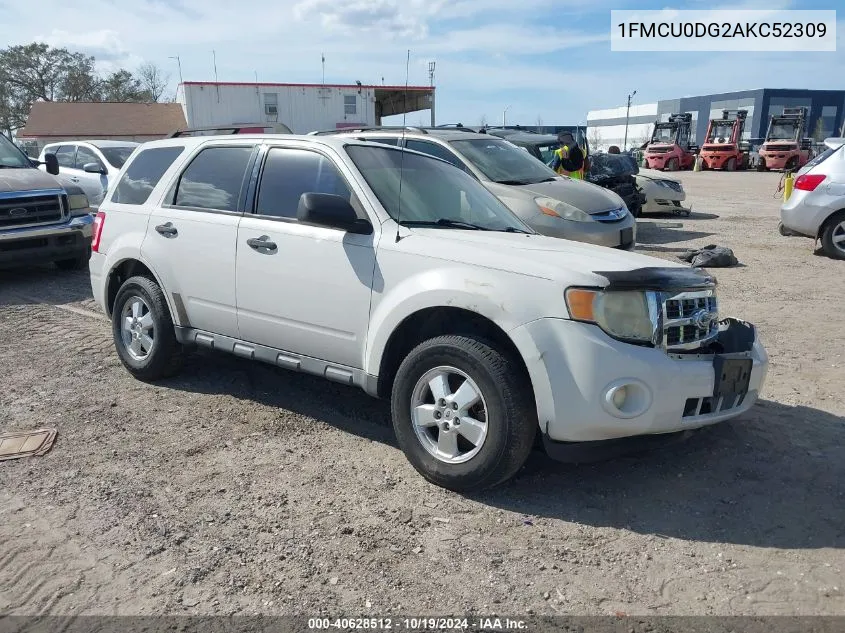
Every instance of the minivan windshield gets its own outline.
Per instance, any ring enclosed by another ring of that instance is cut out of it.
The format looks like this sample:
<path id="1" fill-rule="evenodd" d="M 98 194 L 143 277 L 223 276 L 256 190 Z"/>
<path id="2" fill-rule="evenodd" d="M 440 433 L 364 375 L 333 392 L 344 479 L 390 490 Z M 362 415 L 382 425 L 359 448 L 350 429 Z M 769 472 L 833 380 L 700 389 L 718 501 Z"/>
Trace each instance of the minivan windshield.
<path id="1" fill-rule="evenodd" d="M 450 141 L 450 145 L 490 180 L 499 184 L 520 185 L 534 184 L 553 180 L 558 176 L 555 172 L 532 156 L 506 140 L 490 138 L 490 139 L 464 139 Z"/>
<path id="2" fill-rule="evenodd" d="M 32 167 L 32 164 L 22 151 L 17 148 L 6 136 L 0 133 L 0 169 L 5 168 L 19 168 Z"/>
<path id="3" fill-rule="evenodd" d="M 397 148 L 355 145 L 345 148 L 352 160 L 391 218 L 406 226 L 533 233 L 496 197 L 465 172 L 444 161 Z"/>

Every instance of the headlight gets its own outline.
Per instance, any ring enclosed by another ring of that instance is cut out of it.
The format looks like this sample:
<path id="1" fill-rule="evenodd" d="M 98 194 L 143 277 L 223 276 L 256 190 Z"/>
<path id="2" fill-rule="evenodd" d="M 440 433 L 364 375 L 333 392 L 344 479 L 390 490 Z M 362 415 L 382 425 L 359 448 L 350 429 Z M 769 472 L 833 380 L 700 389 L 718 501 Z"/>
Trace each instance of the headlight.
<path id="1" fill-rule="evenodd" d="M 539 207 L 541 212 L 546 215 L 579 222 L 588 222 L 592 221 L 590 215 L 585 212 L 562 201 L 544 197 L 539 197 L 534 200 Z"/>
<path id="2" fill-rule="evenodd" d="M 90 204 L 86 194 L 72 194 L 68 195 L 68 201 L 71 215 L 82 215 L 90 212 Z"/>
<path id="3" fill-rule="evenodd" d="M 565 294 L 567 307 L 572 318 L 576 320 L 595 324 L 612 337 L 626 341 L 646 343 L 655 343 L 658 332 L 658 303 L 656 294 L 652 292 L 628 291 L 607 291 L 578 288 L 569 288 Z"/>

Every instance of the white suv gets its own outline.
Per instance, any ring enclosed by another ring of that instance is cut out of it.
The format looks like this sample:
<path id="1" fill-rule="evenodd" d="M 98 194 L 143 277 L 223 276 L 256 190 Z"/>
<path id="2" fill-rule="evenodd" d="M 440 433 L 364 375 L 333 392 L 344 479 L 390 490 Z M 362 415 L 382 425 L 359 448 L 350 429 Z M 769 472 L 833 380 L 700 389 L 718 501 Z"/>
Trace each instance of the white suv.
<path id="1" fill-rule="evenodd" d="M 594 449 L 617 450 L 619 437 L 664 438 L 735 417 L 755 404 L 769 362 L 752 325 L 733 319 L 718 320 L 714 279 L 700 270 L 628 252 L 541 236 L 529 229 L 474 178 L 442 160 L 411 151 L 346 137 L 255 136 L 177 138 L 146 143 L 131 157 L 97 213 L 90 270 L 94 297 L 111 317 L 117 353 L 128 370 L 141 380 L 157 380 L 176 372 L 187 348 L 204 347 L 361 387 L 372 395 L 390 399 L 397 441 L 414 467 L 431 482 L 457 491 L 483 488 L 505 481 L 523 465 L 538 434 L 552 457 L 581 460 Z"/>

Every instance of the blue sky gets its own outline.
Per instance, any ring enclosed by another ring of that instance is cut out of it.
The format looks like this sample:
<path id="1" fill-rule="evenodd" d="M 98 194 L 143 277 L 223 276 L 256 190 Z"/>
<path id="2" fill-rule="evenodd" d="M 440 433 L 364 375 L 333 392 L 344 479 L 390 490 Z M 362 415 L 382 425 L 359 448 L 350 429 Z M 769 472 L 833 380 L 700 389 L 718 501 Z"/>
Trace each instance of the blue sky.
<path id="1" fill-rule="evenodd" d="M 38 0 L 35 4 L 0 0 L 0 21 L 9 44 L 38 40 L 96 55 L 103 71 L 118 66 L 133 68 L 143 61 L 153 61 L 170 73 L 172 94 L 178 81 L 177 65 L 171 56 L 180 55 L 184 80 L 213 80 L 212 50 L 216 51 L 218 76 L 221 81 L 255 81 L 308 83 L 321 81 L 321 53 L 326 53 L 326 82 L 404 84 L 406 51 L 411 49 L 410 84 L 428 84 L 428 61 L 436 61 L 437 122 L 500 122 L 506 107 L 508 123 L 583 124 L 588 110 L 621 106 L 631 90 L 637 90 L 636 104 L 660 99 L 745 89 L 790 87 L 821 89 L 845 89 L 844 11 L 838 17 L 836 53 L 622 53 L 609 51 L 610 9 L 655 9 L 766 8 L 837 9 L 841 2 L 832 0 L 688 0 L 675 2 L 640 0 L 287 0 L 88 0 L 84 10 L 65 0 Z M 407 115 L 409 125 L 429 121 L 426 113 Z"/>

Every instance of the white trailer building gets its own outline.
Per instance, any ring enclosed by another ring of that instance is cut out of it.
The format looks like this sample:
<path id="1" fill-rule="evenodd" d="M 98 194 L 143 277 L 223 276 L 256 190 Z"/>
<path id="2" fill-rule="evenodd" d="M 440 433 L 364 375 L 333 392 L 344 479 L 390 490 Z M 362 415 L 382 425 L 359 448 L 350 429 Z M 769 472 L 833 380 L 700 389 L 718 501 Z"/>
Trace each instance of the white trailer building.
<path id="1" fill-rule="evenodd" d="M 380 125 L 383 117 L 429 109 L 434 125 L 434 87 L 323 84 L 250 83 L 214 82 L 183 82 L 178 88 L 177 101 L 182 105 L 188 127 L 197 128 L 248 123 L 282 123 L 295 133 L 302 134 L 316 130 L 337 129 L 347 127 Z"/>

